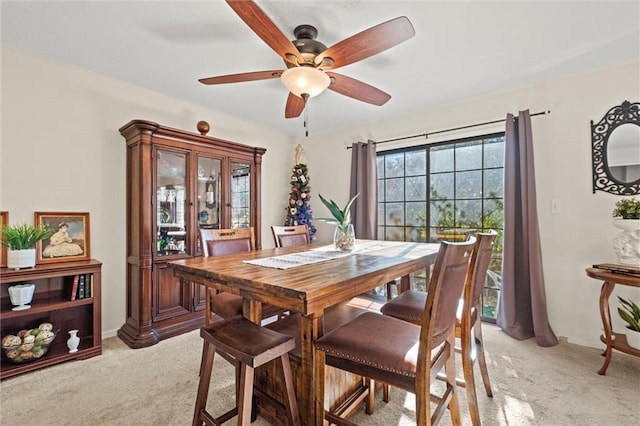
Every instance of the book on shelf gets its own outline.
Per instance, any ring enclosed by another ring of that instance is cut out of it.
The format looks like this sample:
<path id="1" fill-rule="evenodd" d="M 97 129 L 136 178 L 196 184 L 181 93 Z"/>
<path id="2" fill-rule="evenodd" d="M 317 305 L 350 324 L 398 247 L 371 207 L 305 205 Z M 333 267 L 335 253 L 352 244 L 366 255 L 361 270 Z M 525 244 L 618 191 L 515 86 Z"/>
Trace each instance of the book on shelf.
<path id="1" fill-rule="evenodd" d="M 86 278 L 84 274 L 80 274 L 79 277 L 78 284 L 77 299 L 84 299 L 85 297 L 86 281 L 85 283 Z"/>
<path id="2" fill-rule="evenodd" d="M 640 276 L 640 265 L 636 266 L 636 265 L 621 264 L 611 263 L 602 263 L 598 264 L 594 264 L 593 267 L 599 269 L 615 273 L 625 274 L 632 275 L 636 275 Z"/>
<path id="3" fill-rule="evenodd" d="M 79 280 L 79 275 L 77 274 L 69 277 L 70 281 L 69 288 L 69 298 L 71 301 L 76 300 L 78 286 Z"/>
<path id="4" fill-rule="evenodd" d="M 89 273 L 87 273 L 85 277 L 85 298 L 91 298 L 93 293 L 93 274 Z"/>

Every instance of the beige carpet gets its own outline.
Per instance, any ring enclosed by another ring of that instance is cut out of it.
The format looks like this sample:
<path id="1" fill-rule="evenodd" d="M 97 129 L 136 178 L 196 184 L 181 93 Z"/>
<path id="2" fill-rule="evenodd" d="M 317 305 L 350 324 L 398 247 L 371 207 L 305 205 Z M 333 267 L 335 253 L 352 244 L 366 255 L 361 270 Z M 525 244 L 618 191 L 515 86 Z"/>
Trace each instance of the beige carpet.
<path id="1" fill-rule="evenodd" d="M 70 362 L 1 381 L 0 425 L 190 425 L 197 386 L 202 341 L 196 331 L 164 341 L 150 348 L 131 350 L 117 338 L 105 339 L 103 356 L 81 361 Z M 595 374 L 603 362 L 599 350 L 577 346 L 563 342 L 552 348 L 539 348 L 532 339 L 520 342 L 510 338 L 495 326 L 484 325 L 494 399 L 487 398 L 479 384 L 478 388 L 481 417 L 484 425 L 606 425 L 617 426 L 637 424 L 640 416 L 640 359 L 616 353 L 605 377 Z M 377 402 L 374 415 L 358 414 L 351 420 L 364 425 L 414 425 L 413 395 L 392 388 L 391 403 Z M 233 405 L 233 376 L 231 367 L 218 357 L 216 361 L 208 408 L 219 407 L 221 411 Z M 459 391 L 464 424 L 469 424 L 464 388 Z M 266 425 L 264 419 L 259 418 L 254 425 Z M 449 415 L 445 414 L 444 425 L 450 424 Z"/>

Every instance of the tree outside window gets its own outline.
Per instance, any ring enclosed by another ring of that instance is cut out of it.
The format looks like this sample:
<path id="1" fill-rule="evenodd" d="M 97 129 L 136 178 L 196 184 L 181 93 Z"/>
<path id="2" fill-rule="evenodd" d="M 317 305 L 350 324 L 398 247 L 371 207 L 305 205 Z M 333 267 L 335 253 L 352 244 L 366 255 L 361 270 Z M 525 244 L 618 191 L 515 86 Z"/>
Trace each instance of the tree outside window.
<path id="1" fill-rule="evenodd" d="M 498 235 L 483 294 L 483 318 L 495 319 L 501 279 L 503 225 L 504 219 L 504 133 L 378 153 L 378 239 L 426 242 L 451 241 L 462 241 L 478 232 L 495 230 Z M 413 276 L 413 285 L 417 288 L 426 289 L 426 276 Z"/>

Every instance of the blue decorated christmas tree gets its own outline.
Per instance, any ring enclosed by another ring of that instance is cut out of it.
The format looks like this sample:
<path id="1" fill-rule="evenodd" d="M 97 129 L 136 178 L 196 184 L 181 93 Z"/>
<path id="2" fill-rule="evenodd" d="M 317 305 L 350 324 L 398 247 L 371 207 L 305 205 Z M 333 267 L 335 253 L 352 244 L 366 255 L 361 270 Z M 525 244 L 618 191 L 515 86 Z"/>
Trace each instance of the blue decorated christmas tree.
<path id="1" fill-rule="evenodd" d="M 286 209 L 287 213 L 284 226 L 307 225 L 308 227 L 311 240 L 315 240 L 316 229 L 312 222 L 312 211 L 310 201 L 311 197 L 307 164 L 300 163 L 293 166 L 290 182 L 291 186 L 291 191 L 289 195 L 289 202 Z"/>

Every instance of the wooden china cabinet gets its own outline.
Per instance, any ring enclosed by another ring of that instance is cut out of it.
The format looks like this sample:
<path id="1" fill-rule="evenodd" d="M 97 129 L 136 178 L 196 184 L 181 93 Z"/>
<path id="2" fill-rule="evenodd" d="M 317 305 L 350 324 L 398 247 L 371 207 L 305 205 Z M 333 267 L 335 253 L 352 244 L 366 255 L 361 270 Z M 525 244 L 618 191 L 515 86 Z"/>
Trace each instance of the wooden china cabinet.
<path id="1" fill-rule="evenodd" d="M 145 120 L 134 120 L 118 129 L 126 140 L 127 149 L 127 321 L 118 331 L 118 336 L 133 349 L 152 345 L 163 339 L 195 329 L 204 324 L 205 291 L 203 286 L 174 277 L 168 261 L 200 256 L 199 228 L 255 227 L 257 248 L 260 248 L 261 163 L 265 148 L 253 147 L 206 136 L 210 126 L 205 122 L 199 122 L 197 127 L 200 134 L 167 127 Z"/>

